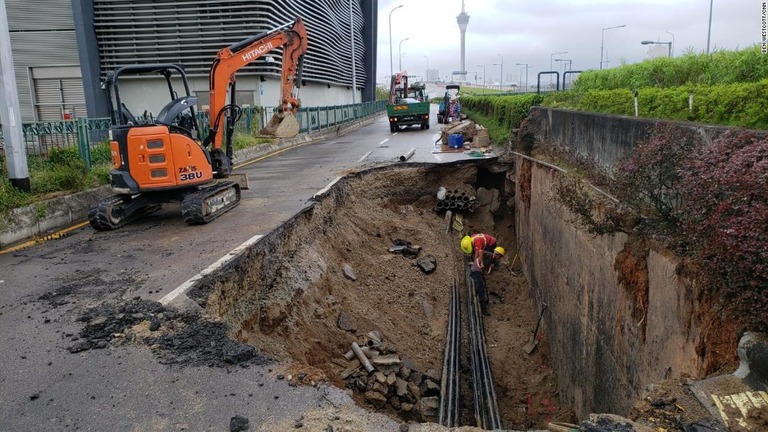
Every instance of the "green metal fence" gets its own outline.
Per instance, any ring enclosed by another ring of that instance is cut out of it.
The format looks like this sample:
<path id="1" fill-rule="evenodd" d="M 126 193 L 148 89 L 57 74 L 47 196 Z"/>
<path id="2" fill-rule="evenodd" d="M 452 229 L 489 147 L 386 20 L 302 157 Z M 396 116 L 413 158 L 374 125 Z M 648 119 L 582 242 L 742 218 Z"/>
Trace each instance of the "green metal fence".
<path id="1" fill-rule="evenodd" d="M 91 148 L 108 142 L 108 133 L 111 123 L 109 118 L 77 118 L 73 120 L 37 122 L 23 124 L 24 145 L 28 155 L 46 156 L 54 149 L 77 147 L 81 156 L 89 169 L 91 165 Z M 306 133 L 337 126 L 362 119 L 386 110 L 386 101 L 375 101 L 364 103 L 332 106 L 303 107 L 298 110 L 297 117 L 300 127 L 300 133 Z M 248 107 L 243 109 L 242 117 L 236 125 L 235 130 L 242 133 L 257 133 L 271 118 L 276 109 L 275 107 Z M 204 137 L 208 134 L 209 117 L 207 113 L 198 112 L 197 116 Z M 0 127 L 0 144 L 2 141 L 2 127 Z"/>

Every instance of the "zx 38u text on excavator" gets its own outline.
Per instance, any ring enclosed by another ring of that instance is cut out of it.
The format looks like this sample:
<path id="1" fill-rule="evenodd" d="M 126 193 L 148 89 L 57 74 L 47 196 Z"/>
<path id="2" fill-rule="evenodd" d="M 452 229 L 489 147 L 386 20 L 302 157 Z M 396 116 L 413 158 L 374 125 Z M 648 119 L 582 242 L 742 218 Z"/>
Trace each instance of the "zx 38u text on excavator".
<path id="1" fill-rule="evenodd" d="M 90 225 L 97 230 L 111 230 L 159 209 L 163 203 L 180 202 L 182 218 L 189 224 L 205 224 L 238 205 L 241 197 L 241 187 L 237 182 L 227 179 L 233 171 L 232 138 L 235 124 L 242 112 L 235 99 L 236 72 L 248 64 L 278 48 L 282 48 L 281 101 L 277 112 L 261 133 L 280 137 L 295 136 L 300 131 L 294 114 L 300 105 L 297 93 L 307 41 L 306 30 L 302 19 L 298 18 L 291 23 L 249 38 L 220 50 L 211 67 L 209 76 L 210 106 L 209 134 L 201 141 L 202 132 L 195 115 L 196 97 L 192 96 L 183 66 L 172 64 L 155 64 L 123 66 L 111 73 L 107 80 L 112 122 L 109 135 L 113 166 L 110 172 L 111 185 L 115 195 L 92 205 L 88 214 Z M 145 115 L 138 119 L 125 106 L 126 97 L 136 101 L 136 95 L 121 95 L 119 84 L 120 77 L 158 75 L 165 78 L 171 99 L 154 117 Z M 180 98 L 173 84 L 182 84 L 184 93 Z"/>

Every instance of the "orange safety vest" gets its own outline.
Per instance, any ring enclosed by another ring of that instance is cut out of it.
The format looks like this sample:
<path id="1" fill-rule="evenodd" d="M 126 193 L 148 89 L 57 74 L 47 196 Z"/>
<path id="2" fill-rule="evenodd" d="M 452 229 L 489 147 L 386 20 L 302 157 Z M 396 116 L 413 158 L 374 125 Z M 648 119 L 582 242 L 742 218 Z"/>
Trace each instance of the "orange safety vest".
<path id="1" fill-rule="evenodd" d="M 483 250 L 487 247 L 494 247 L 496 244 L 496 238 L 495 238 L 487 234 L 480 233 L 482 234 L 476 234 L 471 237 L 472 240 L 473 250 Z"/>

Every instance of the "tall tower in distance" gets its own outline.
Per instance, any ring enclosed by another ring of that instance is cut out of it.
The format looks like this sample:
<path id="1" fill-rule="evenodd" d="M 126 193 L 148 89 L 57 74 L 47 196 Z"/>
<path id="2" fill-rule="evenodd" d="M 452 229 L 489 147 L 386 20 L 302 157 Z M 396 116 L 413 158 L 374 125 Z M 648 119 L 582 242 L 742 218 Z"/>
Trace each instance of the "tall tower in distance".
<path id="1" fill-rule="evenodd" d="M 469 15 L 465 11 L 465 4 L 464 0 L 462 0 L 462 8 L 461 12 L 457 17 L 457 22 L 459 26 L 461 34 L 460 49 L 460 59 L 459 80 L 466 81 L 465 49 L 465 35 L 467 27 L 469 20 Z"/>

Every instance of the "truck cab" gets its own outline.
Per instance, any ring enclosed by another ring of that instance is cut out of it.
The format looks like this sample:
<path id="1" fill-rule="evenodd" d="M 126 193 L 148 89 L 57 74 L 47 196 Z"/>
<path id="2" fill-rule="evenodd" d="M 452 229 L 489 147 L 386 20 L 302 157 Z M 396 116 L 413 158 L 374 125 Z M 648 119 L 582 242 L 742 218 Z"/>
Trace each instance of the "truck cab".
<path id="1" fill-rule="evenodd" d="M 429 129 L 429 115 L 430 107 L 425 90 L 426 88 L 425 84 L 416 82 L 409 86 L 407 73 L 401 72 L 392 77 L 389 99 L 387 107 L 390 129 L 393 133 L 399 131 L 402 126 L 419 125 L 422 130 Z"/>

